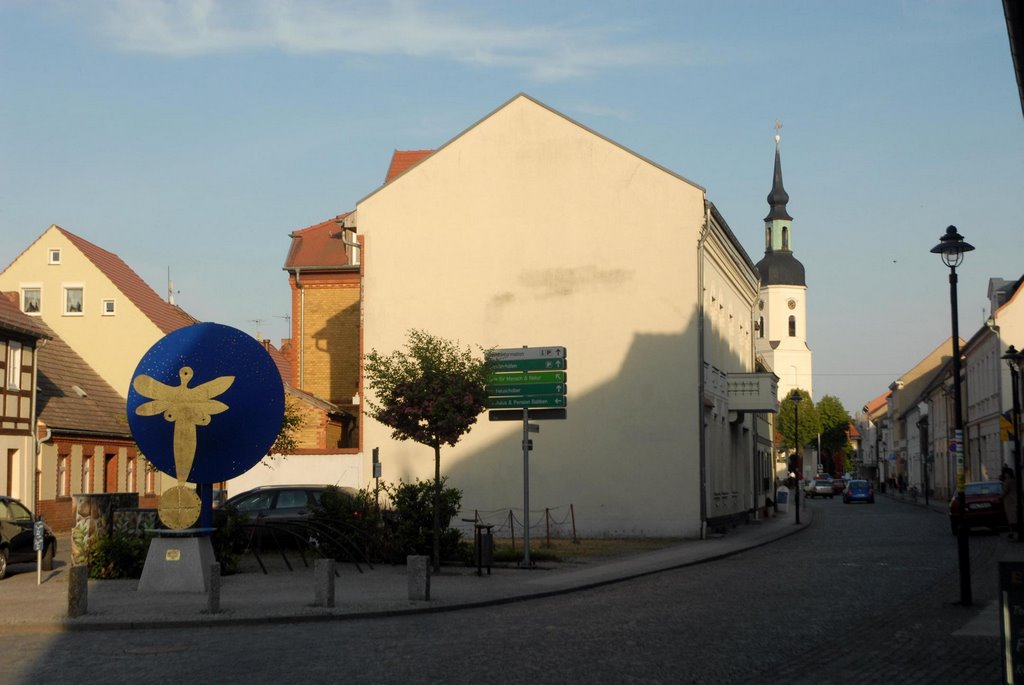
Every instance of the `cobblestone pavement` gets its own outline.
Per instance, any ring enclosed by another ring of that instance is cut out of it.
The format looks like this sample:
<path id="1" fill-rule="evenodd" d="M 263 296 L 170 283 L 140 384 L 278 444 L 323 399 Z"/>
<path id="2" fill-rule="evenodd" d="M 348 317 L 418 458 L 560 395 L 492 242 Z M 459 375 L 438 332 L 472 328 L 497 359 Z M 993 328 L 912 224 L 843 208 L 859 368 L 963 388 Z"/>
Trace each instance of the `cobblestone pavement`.
<path id="1" fill-rule="evenodd" d="M 461 611 L 330 623 L 77 633 L 18 637 L 22 677 L 1 681 L 21 684 L 72 681 L 78 684 L 141 681 L 156 683 L 206 682 L 259 684 L 288 682 L 409 683 L 969 683 L 1001 683 L 1000 638 L 991 602 L 996 598 L 996 561 L 1017 551 L 1002 535 L 980 532 L 971 537 L 974 607 L 959 607 L 955 544 L 943 515 L 927 508 L 880 497 L 876 505 L 843 505 L 840 500 L 812 501 L 813 525 L 798 534 L 724 559 L 574 593 Z"/>

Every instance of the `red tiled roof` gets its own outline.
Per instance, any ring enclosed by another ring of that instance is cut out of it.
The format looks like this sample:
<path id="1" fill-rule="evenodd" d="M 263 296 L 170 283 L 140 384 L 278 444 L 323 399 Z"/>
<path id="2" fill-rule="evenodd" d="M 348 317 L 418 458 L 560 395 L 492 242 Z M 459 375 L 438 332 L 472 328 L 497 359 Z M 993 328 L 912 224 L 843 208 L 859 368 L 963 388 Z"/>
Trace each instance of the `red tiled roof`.
<path id="1" fill-rule="evenodd" d="M 292 373 L 290 361 L 283 351 L 277 348 L 268 340 L 261 340 L 261 344 L 268 353 L 277 368 L 283 383 L 287 384 L 290 382 Z"/>
<path id="2" fill-rule="evenodd" d="M 299 267 L 304 268 L 332 268 L 349 266 L 345 245 L 342 239 L 342 227 L 336 222 L 351 214 L 350 212 L 309 227 L 291 233 L 292 243 L 283 268 L 288 269 Z"/>
<path id="3" fill-rule="evenodd" d="M 433 153 L 435 150 L 395 150 L 385 180 L 386 184 L 426 157 Z"/>
<path id="4" fill-rule="evenodd" d="M 37 339 L 50 337 L 37 323 L 37 318 L 23 314 L 17 304 L 18 293 L 0 293 L 0 328 L 29 336 Z"/>
<path id="5" fill-rule="evenodd" d="M 107 276 L 122 293 L 137 307 L 165 334 L 198 322 L 180 308 L 164 301 L 118 256 L 56 225 L 58 230 Z"/>
<path id="6" fill-rule="evenodd" d="M 893 392 L 890 390 L 868 402 L 864 407 L 865 414 L 871 414 L 886 405 L 888 399 Z"/>

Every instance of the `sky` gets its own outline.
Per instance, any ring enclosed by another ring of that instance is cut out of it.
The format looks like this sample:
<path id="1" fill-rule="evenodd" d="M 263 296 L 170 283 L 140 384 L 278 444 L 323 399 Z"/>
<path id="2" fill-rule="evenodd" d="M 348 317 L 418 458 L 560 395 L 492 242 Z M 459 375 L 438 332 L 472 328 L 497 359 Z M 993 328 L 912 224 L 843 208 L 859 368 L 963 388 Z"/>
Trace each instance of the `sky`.
<path id="1" fill-rule="evenodd" d="M 436 149 L 521 92 L 705 188 L 754 262 L 760 260 L 774 158 L 775 122 L 782 122 L 782 161 L 795 256 L 805 265 L 808 288 L 808 340 L 814 356 L 814 396 L 836 395 L 852 415 L 951 335 L 948 270 L 930 250 L 952 223 L 975 248 L 959 269 L 960 336 L 968 340 L 989 315 L 986 293 L 990 277 L 1016 279 L 1024 275 L 1024 116 L 1014 76 L 1002 4 L 996 0 L 773 0 L 588 2 L 263 0 L 0 0 L 0 269 L 54 223 L 118 255 L 161 295 L 171 274 L 177 303 L 198 319 L 223 323 L 278 342 L 288 335 L 289 291 L 284 265 L 290 233 L 346 211 L 381 184 L 394 149 Z"/>

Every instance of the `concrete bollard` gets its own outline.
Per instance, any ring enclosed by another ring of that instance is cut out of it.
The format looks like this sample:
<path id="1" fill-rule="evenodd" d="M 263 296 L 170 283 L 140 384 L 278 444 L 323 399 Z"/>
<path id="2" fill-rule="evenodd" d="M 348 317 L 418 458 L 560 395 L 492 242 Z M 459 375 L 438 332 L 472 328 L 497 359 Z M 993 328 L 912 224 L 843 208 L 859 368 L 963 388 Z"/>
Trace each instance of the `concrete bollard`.
<path id="1" fill-rule="evenodd" d="M 88 566 L 84 564 L 75 564 L 70 567 L 68 587 L 68 606 L 67 613 L 69 618 L 75 618 L 86 614 L 88 610 Z"/>
<path id="2" fill-rule="evenodd" d="M 429 601 L 430 597 L 430 557 L 422 555 L 408 555 L 407 560 L 408 586 L 408 595 L 410 600 L 415 601 Z"/>
<path id="3" fill-rule="evenodd" d="M 220 564 L 215 562 L 209 565 L 209 570 L 210 577 L 209 581 L 207 612 L 213 614 L 220 613 L 220 598 L 221 576 Z"/>
<path id="4" fill-rule="evenodd" d="M 335 563 L 333 559 L 317 559 L 315 562 L 314 572 L 315 586 L 315 597 L 314 606 L 332 608 L 335 606 Z"/>

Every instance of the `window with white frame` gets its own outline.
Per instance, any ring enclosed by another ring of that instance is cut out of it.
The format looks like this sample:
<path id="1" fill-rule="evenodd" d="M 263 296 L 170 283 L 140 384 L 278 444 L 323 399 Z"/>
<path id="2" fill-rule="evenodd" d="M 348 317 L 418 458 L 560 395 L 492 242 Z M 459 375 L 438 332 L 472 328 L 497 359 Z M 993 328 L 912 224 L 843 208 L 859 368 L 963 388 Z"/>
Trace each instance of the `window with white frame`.
<path id="1" fill-rule="evenodd" d="M 102 306 L 101 310 L 103 316 L 113 316 L 115 313 L 115 301 L 112 299 L 103 299 L 102 302 Z"/>
<path id="2" fill-rule="evenodd" d="M 84 307 L 84 288 L 78 285 L 64 287 L 64 315 L 82 315 Z"/>
<path id="3" fill-rule="evenodd" d="M 6 384 L 8 389 L 16 391 L 21 390 L 22 343 L 15 341 L 9 341 L 7 347 L 6 370 Z"/>
<path id="4" fill-rule="evenodd" d="M 26 286 L 21 289 L 21 294 L 22 312 L 29 314 L 39 314 L 41 310 L 41 287 L 37 286 Z"/>
<path id="5" fill-rule="evenodd" d="M 48 263 L 52 265 L 57 265 L 61 264 L 61 250 L 58 248 L 51 248 L 48 252 Z"/>

